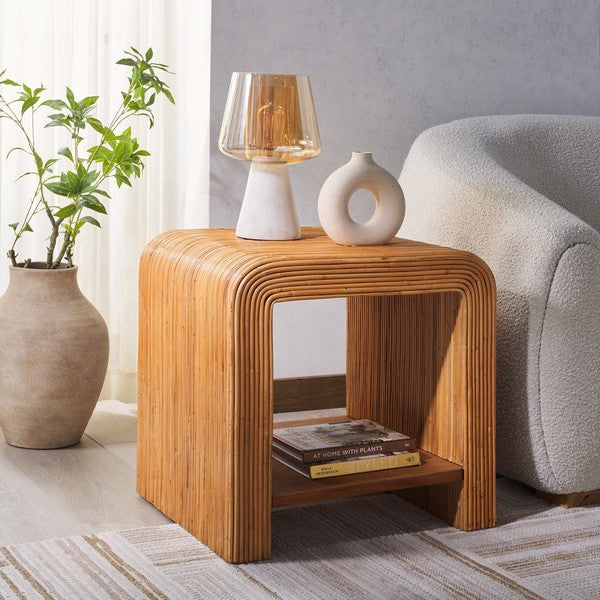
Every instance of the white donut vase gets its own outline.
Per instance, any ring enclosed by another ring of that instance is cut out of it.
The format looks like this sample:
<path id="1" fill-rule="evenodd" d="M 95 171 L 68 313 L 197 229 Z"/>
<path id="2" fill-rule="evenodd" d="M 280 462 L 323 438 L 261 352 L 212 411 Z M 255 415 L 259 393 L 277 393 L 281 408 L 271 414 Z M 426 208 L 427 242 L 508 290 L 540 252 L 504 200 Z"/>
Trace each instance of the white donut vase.
<path id="1" fill-rule="evenodd" d="M 397 233 L 403 221 L 405 212 L 405 200 L 401 187 L 393 175 L 375 163 L 370 152 L 353 152 L 351 160 L 331 174 L 325 182 L 320 192 L 318 202 L 318 212 L 320 221 L 327 235 L 335 242 L 342 245 L 379 245 L 388 243 Z M 370 219 L 363 223 L 358 223 L 352 219 L 349 210 L 351 196 L 360 189 L 366 189 L 374 196 L 376 204 L 374 213 Z"/>

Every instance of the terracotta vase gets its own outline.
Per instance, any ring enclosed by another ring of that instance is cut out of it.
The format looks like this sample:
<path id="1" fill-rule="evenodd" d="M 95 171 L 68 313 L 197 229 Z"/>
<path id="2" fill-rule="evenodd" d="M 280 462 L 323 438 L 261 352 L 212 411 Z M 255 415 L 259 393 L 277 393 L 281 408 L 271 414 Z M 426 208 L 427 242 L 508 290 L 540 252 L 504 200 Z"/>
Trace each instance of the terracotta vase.
<path id="1" fill-rule="evenodd" d="M 353 152 L 350 161 L 332 173 L 327 179 L 321 189 L 318 200 L 318 212 L 320 221 L 327 235 L 335 242 L 341 245 L 379 245 L 388 243 L 397 233 L 403 221 L 405 212 L 405 200 L 401 187 L 393 175 L 375 163 L 371 152 Z M 376 204 L 375 212 L 366 223 L 356 223 L 350 215 L 349 205 L 352 195 L 360 189 L 366 189 L 374 196 Z"/>
<path id="2" fill-rule="evenodd" d="M 42 449 L 67 447 L 79 443 L 99 396 L 107 369 L 109 344 L 107 327 L 101 315 L 82 293 L 77 282 L 77 267 L 47 270 L 39 263 L 32 263 L 30 268 L 10 267 L 10 282 L 6 292 L 0 299 L 0 426 L 8 444 L 19 447 Z"/>

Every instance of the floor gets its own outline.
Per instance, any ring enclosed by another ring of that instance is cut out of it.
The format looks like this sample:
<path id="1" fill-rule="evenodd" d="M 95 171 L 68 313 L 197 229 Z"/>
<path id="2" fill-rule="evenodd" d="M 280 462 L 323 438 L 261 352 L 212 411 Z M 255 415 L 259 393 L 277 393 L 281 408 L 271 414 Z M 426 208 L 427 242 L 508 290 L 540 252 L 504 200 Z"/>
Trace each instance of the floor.
<path id="1" fill-rule="evenodd" d="M 42 597 L 89 598 L 89 589 L 78 584 L 83 573 L 98 575 L 100 553 L 92 552 L 97 570 L 85 569 L 92 545 L 107 544 L 126 562 L 105 561 L 121 581 L 123 563 L 129 571 L 139 573 L 140 565 L 151 565 L 156 581 L 176 584 L 187 590 L 187 595 L 163 594 L 173 598 L 278 598 L 289 600 L 300 598 L 380 599 L 385 598 L 541 598 L 581 600 L 600 597 L 600 506 L 565 511 L 535 498 L 530 489 L 505 479 L 498 482 L 498 528 L 462 533 L 390 494 L 276 510 L 273 519 L 273 556 L 269 561 L 230 566 L 176 526 L 154 527 L 171 521 L 135 493 L 136 406 L 112 401 L 100 402 L 81 444 L 72 448 L 52 451 L 37 451 L 12 448 L 0 440 L 0 548 L 14 562 L 0 561 L 0 597 L 39 597 L 3 593 L 2 581 L 21 581 L 27 589 L 29 574 L 36 580 L 47 577 L 50 585 L 66 584 L 79 593 Z M 344 412 L 339 410 L 276 415 L 277 421 Z M 60 538 L 28 546 L 18 544 Z M 125 597 L 122 593 L 100 597 Z M 76 548 L 85 548 L 83 558 Z M 93 538 L 74 537 L 102 534 Z"/>
<path id="2" fill-rule="evenodd" d="M 18 544 L 52 538 L 112 531 L 170 523 L 166 517 L 135 493 L 136 435 L 136 405 L 107 400 L 99 403 L 80 444 L 71 448 L 56 450 L 26 450 L 12 447 L 5 444 L 0 431 L 0 546 Z M 329 411 L 318 411 L 275 415 L 276 421 L 329 414 L 343 414 L 343 409 Z"/>

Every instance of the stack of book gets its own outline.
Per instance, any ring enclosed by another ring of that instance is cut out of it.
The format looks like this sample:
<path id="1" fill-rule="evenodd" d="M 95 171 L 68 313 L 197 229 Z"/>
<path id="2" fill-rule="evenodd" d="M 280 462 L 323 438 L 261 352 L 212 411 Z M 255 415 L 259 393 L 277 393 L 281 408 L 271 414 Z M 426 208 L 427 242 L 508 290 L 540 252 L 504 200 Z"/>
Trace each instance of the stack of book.
<path id="1" fill-rule="evenodd" d="M 370 420 L 346 420 L 333 422 L 290 427 L 276 428 L 273 434 L 273 457 L 290 468 L 309 478 L 314 479 L 420 465 L 420 455 L 415 445 L 415 439 Z"/>

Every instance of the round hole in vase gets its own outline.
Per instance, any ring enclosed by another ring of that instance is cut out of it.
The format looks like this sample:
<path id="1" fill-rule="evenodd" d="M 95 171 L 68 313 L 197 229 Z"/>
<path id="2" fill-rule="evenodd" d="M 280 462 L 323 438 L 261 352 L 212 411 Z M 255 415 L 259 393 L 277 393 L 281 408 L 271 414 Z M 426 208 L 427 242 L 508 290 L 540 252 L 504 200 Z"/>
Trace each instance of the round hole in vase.
<path id="1" fill-rule="evenodd" d="M 375 197 L 368 189 L 360 188 L 350 196 L 348 209 L 351 219 L 356 223 L 362 224 L 368 222 L 374 214 L 377 207 L 377 203 Z"/>
<path id="2" fill-rule="evenodd" d="M 375 163 L 370 152 L 353 152 L 350 161 L 332 173 L 325 182 L 319 195 L 318 208 L 320 221 L 327 235 L 335 242 L 342 245 L 374 245 L 387 244 L 395 235 L 403 222 L 405 211 L 405 200 L 401 187 L 393 175 Z M 351 197 L 360 189 L 366 190 L 372 194 L 375 200 L 375 212 L 366 222 L 356 222 L 351 216 L 349 208 Z"/>

